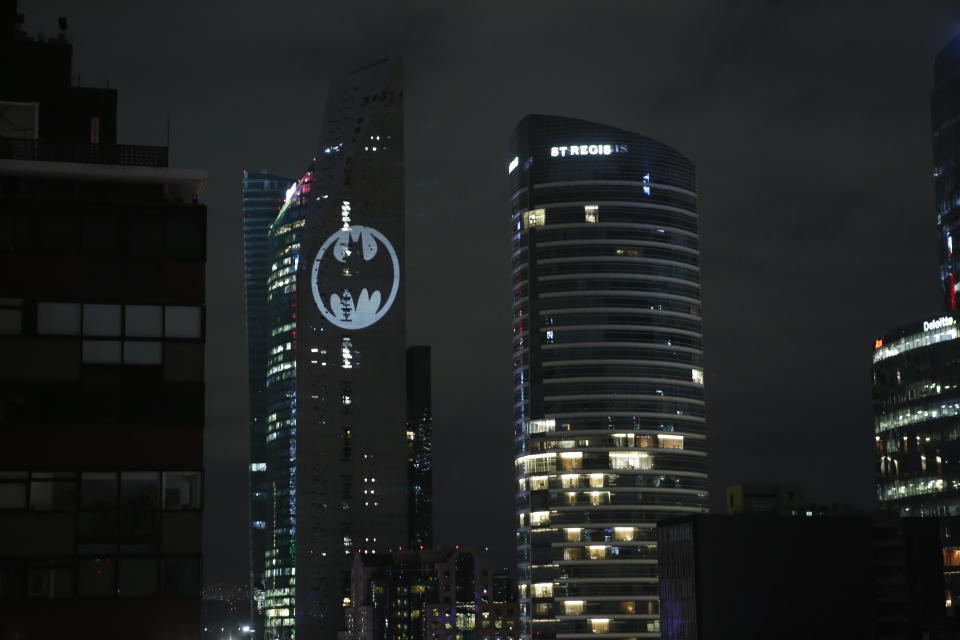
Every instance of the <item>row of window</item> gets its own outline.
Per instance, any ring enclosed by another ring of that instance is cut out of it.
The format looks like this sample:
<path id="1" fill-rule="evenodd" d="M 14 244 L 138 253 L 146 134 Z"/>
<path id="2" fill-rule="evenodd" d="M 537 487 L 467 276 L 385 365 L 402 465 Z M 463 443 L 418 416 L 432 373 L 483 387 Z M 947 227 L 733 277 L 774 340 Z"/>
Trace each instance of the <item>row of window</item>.
<path id="1" fill-rule="evenodd" d="M 0 510 L 63 511 L 78 509 L 85 510 L 173 510 L 200 510 L 202 498 L 201 475 L 200 471 L 169 471 L 87 472 L 48 472 L 0 471 Z"/>
<path id="2" fill-rule="evenodd" d="M 0 600 L 25 599 L 98 598 L 199 597 L 201 589 L 201 560 L 197 557 L 161 556 L 134 556 L 124 557 L 105 556 L 33 560 L 15 565 L 13 559 L 0 559 Z"/>

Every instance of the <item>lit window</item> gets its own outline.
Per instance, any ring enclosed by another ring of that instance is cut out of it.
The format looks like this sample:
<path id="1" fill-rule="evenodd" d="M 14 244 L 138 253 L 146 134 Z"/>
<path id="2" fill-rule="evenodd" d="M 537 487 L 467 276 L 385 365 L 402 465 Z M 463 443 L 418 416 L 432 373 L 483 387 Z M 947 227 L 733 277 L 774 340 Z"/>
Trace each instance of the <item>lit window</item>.
<path id="1" fill-rule="evenodd" d="M 604 482 L 604 474 L 590 474 L 589 481 L 590 487 L 596 488 L 597 487 L 602 487 Z"/>
<path id="2" fill-rule="evenodd" d="M 535 209 L 526 212 L 523 214 L 524 228 L 526 228 L 545 225 L 545 221 L 546 209 Z"/>
<path id="3" fill-rule="evenodd" d="M 530 486 L 530 490 L 542 490 L 548 488 L 548 476 L 534 476 L 529 478 Z"/>
<path id="4" fill-rule="evenodd" d="M 564 548 L 564 560 L 578 560 L 582 559 L 582 548 Z"/>
<path id="5" fill-rule="evenodd" d="M 584 600 L 568 600 L 564 602 L 564 610 L 567 615 L 579 615 L 583 613 L 584 607 Z"/>
<path id="6" fill-rule="evenodd" d="M 587 547 L 589 558 L 593 560 L 602 559 L 606 558 L 606 553 L 607 547 L 602 545 L 591 545 Z"/>
<path id="7" fill-rule="evenodd" d="M 576 488 L 579 484 L 579 474 L 565 474 L 561 476 L 561 484 L 563 488 Z"/>
<path id="8" fill-rule="evenodd" d="M 526 423 L 526 432 L 531 434 L 536 433 L 540 433 L 554 431 L 556 427 L 555 419 L 549 419 L 531 420 Z"/>
<path id="9" fill-rule="evenodd" d="M 704 383 L 703 369 L 694 368 L 691 370 L 692 378 L 692 382 L 703 385 Z"/>
<path id="10" fill-rule="evenodd" d="M 674 449 L 683 449 L 683 436 L 668 434 L 658 434 L 659 445 L 661 448 Z"/>
<path id="11" fill-rule="evenodd" d="M 637 452 L 609 452 L 610 467 L 614 469 L 652 469 L 652 459 L 648 454 Z"/>
<path id="12" fill-rule="evenodd" d="M 549 525 L 550 521 L 550 511 L 539 511 L 535 512 L 530 512 L 530 520 L 531 526 L 540 526 Z"/>
<path id="13" fill-rule="evenodd" d="M 632 541 L 634 538 L 635 527 L 614 527 L 614 539 L 617 541 Z"/>
<path id="14" fill-rule="evenodd" d="M 582 528 L 565 528 L 566 541 L 575 542 L 580 541 L 581 536 Z"/>
<path id="15" fill-rule="evenodd" d="M 565 452 L 560 454 L 560 459 L 561 468 L 565 470 L 570 470 L 582 468 L 582 452 Z"/>
<path id="16" fill-rule="evenodd" d="M 533 593 L 535 598 L 545 598 L 553 596 L 553 582 L 546 582 L 544 583 L 537 583 L 533 584 Z"/>
<path id="17" fill-rule="evenodd" d="M 588 621 L 590 622 L 592 632 L 597 633 L 605 633 L 609 631 L 610 623 L 610 618 L 592 618 Z"/>
<path id="18" fill-rule="evenodd" d="M 599 207 L 596 205 L 587 205 L 584 207 L 585 215 L 585 221 L 589 223 L 597 223 L 599 220 Z"/>

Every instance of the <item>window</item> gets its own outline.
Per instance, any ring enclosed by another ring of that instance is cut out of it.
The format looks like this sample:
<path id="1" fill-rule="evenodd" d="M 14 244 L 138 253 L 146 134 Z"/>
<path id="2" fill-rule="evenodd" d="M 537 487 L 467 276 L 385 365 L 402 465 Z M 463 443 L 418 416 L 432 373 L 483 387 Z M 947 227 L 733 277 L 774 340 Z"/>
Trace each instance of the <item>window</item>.
<path id="1" fill-rule="evenodd" d="M 604 474 L 590 474 L 589 479 L 589 486 L 593 488 L 603 487 L 604 483 Z"/>
<path id="2" fill-rule="evenodd" d="M 549 511 L 539 511 L 535 512 L 530 512 L 530 520 L 531 526 L 542 526 L 549 525 L 550 521 L 550 515 Z"/>
<path id="3" fill-rule="evenodd" d="M 573 470 L 582 468 L 582 452 L 565 452 L 560 454 L 561 469 L 565 470 Z"/>
<path id="4" fill-rule="evenodd" d="M 581 537 L 582 528 L 565 528 L 565 538 L 567 541 L 574 542 L 580 541 Z"/>
<path id="5" fill-rule="evenodd" d="M 85 597 L 110 597 L 115 595 L 115 575 L 116 569 L 114 559 L 109 557 L 101 557 L 99 558 L 79 558 L 77 567 L 78 577 L 77 583 L 79 596 Z"/>
<path id="6" fill-rule="evenodd" d="M 156 305 L 126 305 L 125 310 L 125 332 L 127 337 L 162 337 L 163 331 L 163 307 Z"/>
<path id="7" fill-rule="evenodd" d="M 179 471 L 163 473 L 163 506 L 165 510 L 201 509 L 201 477 L 199 472 Z"/>
<path id="8" fill-rule="evenodd" d="M 201 313 L 199 307 L 181 306 L 169 306 L 165 308 L 165 336 L 177 338 L 201 338 Z"/>
<path id="9" fill-rule="evenodd" d="M 614 527 L 614 539 L 617 541 L 632 541 L 634 538 L 635 527 Z"/>
<path id="10" fill-rule="evenodd" d="M 110 340 L 84 340 L 82 347 L 82 362 L 88 364 L 117 364 L 121 363 L 121 342 Z"/>
<path id="11" fill-rule="evenodd" d="M 19 482 L 5 482 L 0 482 L 0 510 L 17 509 L 15 510 L 25 509 L 27 505 L 27 485 L 25 481 Z"/>
<path id="12" fill-rule="evenodd" d="M 22 299 L 6 298 L 0 298 L 0 334 L 11 335 L 20 334 L 22 330 L 22 313 L 21 309 L 22 303 Z"/>
<path id="13" fill-rule="evenodd" d="M 591 560 L 604 559 L 606 556 L 607 547 L 600 545 L 591 545 L 587 547 L 588 555 Z"/>
<path id="14" fill-rule="evenodd" d="M 698 384 L 704 384 L 704 379 L 703 370 L 696 368 L 691 369 L 692 381 Z"/>
<path id="15" fill-rule="evenodd" d="M 528 211 L 523 214 L 524 228 L 526 228 L 545 225 L 545 220 L 546 210 L 541 208 Z"/>
<path id="16" fill-rule="evenodd" d="M 565 614 L 570 615 L 581 615 L 584 610 L 584 600 L 568 600 L 564 602 L 564 610 Z"/>
<path id="17" fill-rule="evenodd" d="M 582 559 L 582 549 L 577 547 L 569 547 L 563 549 L 563 556 L 564 560 L 578 560 Z"/>
<path id="18" fill-rule="evenodd" d="M 589 620 L 591 627 L 591 631 L 594 633 L 608 633 L 610 626 L 610 619 L 606 618 L 592 618 Z"/>
<path id="19" fill-rule="evenodd" d="M 561 486 L 564 488 L 574 488 L 578 487 L 579 483 L 579 474 L 565 474 L 560 476 L 561 480 Z"/>
<path id="20" fill-rule="evenodd" d="M 609 458 L 611 469 L 652 469 L 652 459 L 648 454 L 637 452 L 609 452 Z"/>
<path id="21" fill-rule="evenodd" d="M 36 511 L 59 510 L 71 510 L 75 508 L 76 502 L 76 481 L 73 474 L 47 473 L 34 473 L 31 478 L 30 489 L 30 509 Z"/>
<path id="22" fill-rule="evenodd" d="M 121 474 L 121 503 L 124 509 L 142 509 L 157 510 L 159 501 L 159 486 L 160 482 L 159 473 L 155 472 L 126 472 Z"/>
<path id="23" fill-rule="evenodd" d="M 113 337 L 121 335 L 121 307 L 117 304 L 83 304 L 83 335 L 88 336 L 94 336 Z"/>
<path id="24" fill-rule="evenodd" d="M 146 365 L 157 365 L 162 364 L 162 344 L 158 342 L 134 341 L 126 341 L 123 346 L 123 364 Z"/>
<path id="25" fill-rule="evenodd" d="M 683 436 L 667 434 L 658 434 L 659 447 L 667 449 L 683 449 Z"/>
<path id="26" fill-rule="evenodd" d="M 529 478 L 530 486 L 530 490 L 540 490 L 547 489 L 549 483 L 548 476 L 535 476 Z"/>
<path id="27" fill-rule="evenodd" d="M 74 585 L 74 572 L 72 567 L 47 567 L 31 569 L 28 575 L 27 586 L 27 597 L 48 599 L 69 597 L 73 595 Z"/>
<path id="28" fill-rule="evenodd" d="M 123 557 L 119 559 L 118 584 L 118 594 L 122 597 L 143 597 L 156 595 L 158 587 L 158 576 L 157 559 L 152 557 Z"/>
<path id="29" fill-rule="evenodd" d="M 37 304 L 37 330 L 39 334 L 52 335 L 81 335 L 81 305 L 76 303 L 56 303 L 42 302 Z"/>
<path id="30" fill-rule="evenodd" d="M 81 509 L 113 509 L 117 507 L 118 493 L 118 478 L 116 473 L 91 473 L 81 473 Z"/>
<path id="31" fill-rule="evenodd" d="M 585 213 L 585 221 L 589 223 L 597 223 L 599 220 L 599 207 L 596 205 L 585 205 L 584 209 Z"/>
<path id="32" fill-rule="evenodd" d="M 535 598 L 544 598 L 553 597 L 553 582 L 546 582 L 544 583 L 537 583 L 533 584 L 533 593 Z"/>

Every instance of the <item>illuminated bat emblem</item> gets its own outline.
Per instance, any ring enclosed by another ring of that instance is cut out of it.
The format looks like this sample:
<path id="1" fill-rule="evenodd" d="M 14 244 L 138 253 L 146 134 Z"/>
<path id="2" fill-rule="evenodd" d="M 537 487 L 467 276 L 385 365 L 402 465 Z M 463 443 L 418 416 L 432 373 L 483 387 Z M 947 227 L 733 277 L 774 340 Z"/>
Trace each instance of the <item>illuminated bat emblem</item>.
<path id="1" fill-rule="evenodd" d="M 311 282 L 315 303 L 325 318 L 338 327 L 345 329 L 362 329 L 375 323 L 386 314 L 394 302 L 399 287 L 400 269 L 396 252 L 385 236 L 374 228 L 363 226 L 352 226 L 337 231 L 327 238 L 319 249 L 313 262 Z"/>

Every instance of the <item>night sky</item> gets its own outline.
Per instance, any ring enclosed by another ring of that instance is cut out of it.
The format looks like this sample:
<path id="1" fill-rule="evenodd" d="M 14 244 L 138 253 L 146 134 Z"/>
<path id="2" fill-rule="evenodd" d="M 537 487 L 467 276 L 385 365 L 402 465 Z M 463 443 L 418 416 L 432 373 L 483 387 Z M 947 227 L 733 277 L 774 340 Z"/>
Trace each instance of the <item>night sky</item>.
<path id="1" fill-rule="evenodd" d="M 873 506 L 875 498 L 870 373 L 871 340 L 889 328 L 939 313 L 929 114 L 933 58 L 960 27 L 957 1 L 721 1 L 379 2 L 192 2 L 134 3 L 104 0 L 20 0 L 28 32 L 55 36 L 57 16 L 66 16 L 81 84 L 119 88 L 121 143 L 164 145 L 171 120 L 171 165 L 208 170 L 207 387 L 205 560 L 208 580 L 245 580 L 247 423 L 245 340 L 242 321 L 240 178 L 243 168 L 300 177 L 316 148 L 328 85 L 345 70 L 387 52 L 405 57 L 407 126 L 407 296 L 409 341 L 434 347 L 435 526 L 439 543 L 488 546 L 495 562 L 512 562 L 513 504 L 509 218 L 506 145 L 515 123 L 527 113 L 548 113 L 597 121 L 657 138 L 689 156 L 698 166 L 711 504 L 719 510 L 725 485 L 747 480 L 801 484 L 813 500 Z"/>

